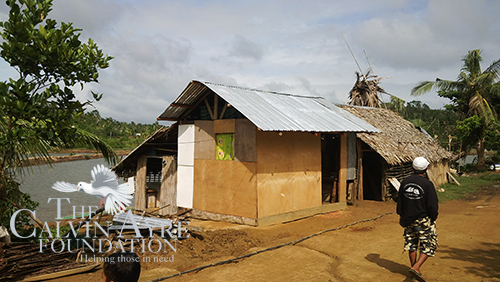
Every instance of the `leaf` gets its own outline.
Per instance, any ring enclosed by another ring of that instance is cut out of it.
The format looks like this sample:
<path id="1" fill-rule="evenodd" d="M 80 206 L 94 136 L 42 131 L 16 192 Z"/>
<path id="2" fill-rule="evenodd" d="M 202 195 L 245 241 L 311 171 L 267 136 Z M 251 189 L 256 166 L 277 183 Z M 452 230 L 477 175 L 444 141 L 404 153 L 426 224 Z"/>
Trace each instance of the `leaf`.
<path id="1" fill-rule="evenodd" d="M 41 35 L 45 38 L 47 37 L 47 32 L 45 28 L 44 29 L 43 25 L 40 25 L 39 30 Z"/>

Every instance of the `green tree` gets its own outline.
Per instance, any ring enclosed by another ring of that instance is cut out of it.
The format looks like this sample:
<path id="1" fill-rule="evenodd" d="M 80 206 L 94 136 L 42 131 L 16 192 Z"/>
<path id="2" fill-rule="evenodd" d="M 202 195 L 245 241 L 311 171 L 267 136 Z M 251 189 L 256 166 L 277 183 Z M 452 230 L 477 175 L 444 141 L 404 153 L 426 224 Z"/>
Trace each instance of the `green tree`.
<path id="1" fill-rule="evenodd" d="M 90 144 L 103 153 L 108 162 L 116 162 L 116 153 L 96 136 L 74 126 L 75 122 L 92 101 L 80 102 L 74 94 L 73 87 L 78 86 L 82 89 L 85 83 L 98 82 L 98 70 L 107 68 L 112 57 L 105 55 L 90 38 L 86 44 L 81 42 L 79 38 L 81 30 L 73 27 L 71 23 L 62 23 L 58 27 L 55 20 L 47 18 L 52 6 L 52 0 L 9 0 L 5 3 L 10 7 L 9 18 L 0 24 L 3 41 L 0 46 L 0 56 L 16 70 L 19 76 L 0 83 L 0 223 L 5 224 L 15 210 L 23 207 L 32 208 L 37 205 L 29 199 L 29 195 L 21 193 L 16 182 L 16 174 L 22 172 L 21 168 L 30 157 L 42 158 L 50 162 L 49 149 L 82 144 Z M 93 93 L 94 100 L 98 101 L 102 95 Z"/>
<path id="2" fill-rule="evenodd" d="M 462 59 L 463 63 L 460 73 L 456 81 L 446 80 L 438 78 L 434 81 L 424 81 L 420 83 L 412 89 L 412 95 L 417 96 L 427 92 L 433 89 L 437 89 L 438 96 L 450 99 L 452 103 L 445 107 L 452 110 L 459 115 L 459 120 L 463 121 L 474 116 L 478 116 L 483 122 L 479 123 L 474 119 L 474 125 L 483 124 L 485 128 L 479 131 L 475 126 L 461 126 L 462 136 L 469 136 L 477 146 L 478 162 L 477 167 L 482 170 L 485 166 L 484 158 L 485 144 L 485 137 L 489 124 L 496 122 L 496 115 L 495 111 L 491 106 L 491 101 L 498 98 L 500 91 L 500 87 L 498 82 L 500 71 L 500 60 L 496 60 L 487 68 L 481 72 L 481 61 L 482 63 L 481 50 L 470 50 Z M 462 132 L 468 129 L 474 129 L 475 134 Z M 469 138 L 467 142 L 472 142 Z"/>
<path id="3" fill-rule="evenodd" d="M 385 104 L 386 107 L 399 114 L 404 117 L 406 113 L 406 109 L 405 102 L 404 100 L 395 96 L 391 96 L 391 98 L 390 102 Z"/>

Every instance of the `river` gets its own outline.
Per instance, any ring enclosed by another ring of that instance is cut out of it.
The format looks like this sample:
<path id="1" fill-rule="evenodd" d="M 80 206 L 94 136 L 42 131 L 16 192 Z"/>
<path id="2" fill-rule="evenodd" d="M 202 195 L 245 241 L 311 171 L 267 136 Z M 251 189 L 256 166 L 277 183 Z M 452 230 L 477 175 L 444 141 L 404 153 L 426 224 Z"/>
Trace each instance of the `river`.
<path id="1" fill-rule="evenodd" d="M 35 166 L 24 169 L 28 171 L 24 176 L 20 177 L 20 191 L 31 194 L 31 198 L 40 204 L 36 211 L 36 217 L 43 222 L 48 221 L 54 221 L 57 216 L 57 200 L 52 200 L 48 204 L 48 198 L 70 198 L 70 203 L 66 200 L 61 200 L 61 216 L 73 216 L 73 206 L 76 206 L 76 213 L 80 214 L 83 206 L 85 206 L 85 213 L 88 213 L 88 206 L 99 206 L 99 200 L 94 196 L 89 195 L 82 191 L 68 193 L 62 192 L 52 189 L 52 185 L 58 181 L 63 181 L 75 184 L 82 181 L 88 183 L 92 180 L 91 171 L 94 166 L 101 164 L 110 167 L 102 158 L 100 159 L 95 159 L 56 163 L 51 167 L 47 165 Z M 124 182 L 119 178 L 119 183 Z M 134 203 L 134 199 L 131 199 L 132 203 Z"/>

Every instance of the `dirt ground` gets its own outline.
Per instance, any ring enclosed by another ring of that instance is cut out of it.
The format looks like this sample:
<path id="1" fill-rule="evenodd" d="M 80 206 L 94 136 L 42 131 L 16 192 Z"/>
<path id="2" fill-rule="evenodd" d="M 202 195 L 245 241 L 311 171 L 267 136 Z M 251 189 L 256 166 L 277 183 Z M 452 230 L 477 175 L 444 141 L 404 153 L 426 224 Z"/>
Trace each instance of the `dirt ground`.
<path id="1" fill-rule="evenodd" d="M 140 281 L 148 281 L 218 262 L 230 259 L 289 242 L 326 230 L 340 228 L 307 239 L 300 242 L 260 253 L 229 263 L 206 268 L 164 280 L 173 282 L 184 281 L 358 281 L 411 281 L 408 274 L 408 254 L 402 252 L 403 242 L 402 229 L 398 224 L 398 217 L 394 212 L 396 206 L 394 202 L 383 202 L 363 201 L 342 211 L 312 217 L 288 223 L 265 227 L 252 227 L 223 223 L 191 220 L 191 225 L 202 226 L 206 230 L 178 243 L 176 252 L 159 255 L 170 258 L 173 253 L 173 262 L 143 262 Z M 464 200 L 451 201 L 440 204 L 440 213 L 437 223 L 439 246 L 436 256 L 425 263 L 422 270 L 428 281 L 500 281 L 500 184 L 483 188 L 477 193 Z M 97 271 L 54 280 L 75 282 L 92 281 L 102 281 L 102 269 Z M 343 227 L 362 220 L 366 221 Z M 380 216 L 377 220 L 369 220 Z"/>

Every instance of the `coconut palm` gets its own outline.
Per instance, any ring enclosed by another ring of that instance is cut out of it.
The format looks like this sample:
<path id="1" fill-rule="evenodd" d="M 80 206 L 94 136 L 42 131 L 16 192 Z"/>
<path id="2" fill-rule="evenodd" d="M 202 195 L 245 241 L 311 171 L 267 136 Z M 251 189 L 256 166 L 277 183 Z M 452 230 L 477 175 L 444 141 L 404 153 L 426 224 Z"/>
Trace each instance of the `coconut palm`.
<path id="1" fill-rule="evenodd" d="M 463 65 L 456 81 L 442 79 L 438 78 L 434 81 L 423 81 L 417 84 L 412 90 L 411 95 L 418 96 L 428 92 L 433 89 L 437 90 L 439 96 L 450 99 L 453 102 L 447 106 L 456 112 L 462 121 L 475 115 L 479 116 L 484 122 L 486 126 L 490 123 L 496 120 L 496 112 L 491 106 L 492 99 L 500 93 L 500 87 L 498 83 L 500 72 L 500 60 L 494 61 L 489 67 L 482 71 L 480 65 L 482 61 L 481 51 L 477 49 L 469 51 L 462 59 Z M 482 133 L 477 136 L 478 169 L 484 167 L 485 133 L 482 129 Z"/>

